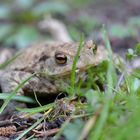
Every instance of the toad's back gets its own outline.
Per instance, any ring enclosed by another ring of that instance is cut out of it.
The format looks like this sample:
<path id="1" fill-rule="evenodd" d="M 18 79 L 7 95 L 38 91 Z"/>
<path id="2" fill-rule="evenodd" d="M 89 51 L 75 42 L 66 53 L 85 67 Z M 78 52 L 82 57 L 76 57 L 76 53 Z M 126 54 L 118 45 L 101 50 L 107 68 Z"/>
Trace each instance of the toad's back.
<path id="1" fill-rule="evenodd" d="M 46 70 L 48 69 L 53 70 L 51 73 L 54 71 L 56 72 L 54 73 L 56 74 L 60 72 L 61 70 L 61 73 L 66 71 L 70 71 L 71 69 L 75 54 L 76 54 L 79 44 L 80 43 L 40 43 L 40 44 L 29 46 L 31 47 L 24 49 L 26 50 L 22 50 L 18 57 L 17 56 L 16 60 L 11 63 L 12 64 L 8 66 L 7 69 L 19 71 L 33 72 L 35 71 Z M 107 56 L 105 52 L 101 52 L 101 51 L 100 47 L 97 51 L 97 55 L 93 53 L 93 49 L 95 46 L 93 42 L 89 41 L 85 43 L 81 50 L 77 64 L 78 69 L 79 68 L 83 68 L 90 65 L 96 65 L 103 60 L 106 59 L 106 55 Z M 60 60 L 62 63 L 63 59 L 67 59 L 65 64 L 58 63 Z M 58 62 L 57 60 L 56 62 L 56 56 L 58 53 L 60 57 Z M 56 71 L 54 70 L 54 69 L 56 69 Z"/>

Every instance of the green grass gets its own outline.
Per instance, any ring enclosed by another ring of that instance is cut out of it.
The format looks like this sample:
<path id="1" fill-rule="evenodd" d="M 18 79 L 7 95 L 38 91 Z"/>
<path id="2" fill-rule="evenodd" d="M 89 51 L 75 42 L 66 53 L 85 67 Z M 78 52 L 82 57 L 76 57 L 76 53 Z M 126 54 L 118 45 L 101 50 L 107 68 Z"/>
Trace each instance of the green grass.
<path id="1" fill-rule="evenodd" d="M 55 103 L 49 103 L 51 104 L 47 104 L 43 106 L 32 108 L 23 108 L 25 109 L 21 108 L 17 108 L 17 110 L 22 111 L 20 112 L 28 113 L 28 115 L 32 115 L 40 112 L 43 112 L 49 109 L 54 107 L 55 105 Z"/>
<path id="2" fill-rule="evenodd" d="M 20 95 L 21 96 L 17 95 L 15 95 L 9 100 L 13 100 L 27 103 L 36 104 L 36 102 L 33 98 Z M 10 94 L 11 93 L 7 94 L 9 93 L 0 93 L 0 99 L 2 100 L 6 100 Z"/>
<path id="3" fill-rule="evenodd" d="M 127 70 L 124 63 L 124 66 L 120 68 L 116 67 L 116 66 L 113 59 L 113 55 L 107 34 L 105 30 L 103 28 L 103 36 L 106 48 L 107 48 L 109 54 L 108 69 L 105 75 L 104 76 L 106 80 L 104 84 L 106 87 L 103 91 L 97 90 L 90 87 L 86 90 L 89 90 L 87 101 L 88 101 L 86 112 L 92 112 L 96 116 L 98 113 L 98 117 L 96 121 L 93 125 L 94 126 L 87 126 L 88 121 L 86 121 L 82 120 L 82 123 L 85 123 L 85 127 L 82 128 L 80 132 L 83 132 L 83 130 L 87 131 L 87 137 L 85 137 L 89 140 L 97 140 L 116 139 L 114 140 L 134 139 L 138 140 L 140 137 L 139 131 L 140 127 L 139 118 L 140 113 L 139 109 L 140 99 L 139 94 L 140 96 L 140 78 L 139 80 L 140 71 L 139 69 L 135 70 L 131 73 L 127 71 Z M 67 123 L 67 124 L 63 130 L 62 134 L 69 140 L 72 136 L 73 134 L 73 139 L 77 139 L 79 137 L 80 139 L 77 140 L 82 140 L 82 138 L 80 137 L 81 133 L 75 134 L 73 131 L 73 126 L 75 130 L 75 133 L 78 126 L 77 125 L 77 128 L 74 121 L 70 122 L 72 123 Z M 127 55 L 131 55 L 131 60 L 137 56 L 139 55 L 139 43 L 133 51 L 134 53 L 129 54 Z M 91 84 L 88 85 L 92 85 L 91 83 L 94 82 L 94 77 L 93 80 L 87 81 Z M 99 71 L 98 71 L 96 71 L 98 76 L 99 75 L 103 73 Z M 92 117 L 89 117 L 88 120 L 92 119 Z M 85 93 L 81 94 L 86 96 L 86 94 Z M 65 130 L 69 129 L 69 132 Z M 94 73 L 94 70 L 91 72 Z"/>
<path id="4" fill-rule="evenodd" d="M 105 98 L 104 96 L 105 101 L 104 102 L 103 101 L 104 105 L 100 114 L 100 116 L 97 122 L 97 124 L 94 130 L 94 127 L 93 127 L 89 135 L 89 140 L 97 140 L 99 139 L 105 125 L 109 114 L 109 110 L 111 105 L 111 103 L 113 99 L 113 92 L 114 84 L 113 79 L 115 79 L 116 78 L 114 65 L 113 64 L 113 55 L 110 44 L 107 33 L 106 32 L 104 28 L 103 31 L 103 38 L 105 43 L 106 49 L 107 49 L 109 54 L 108 53 L 109 58 L 108 65 L 107 78 L 106 76 L 107 82 L 107 90 L 105 92 Z"/>
<path id="5" fill-rule="evenodd" d="M 76 74 L 75 69 L 76 71 L 76 66 L 80 52 L 83 46 L 83 41 L 84 39 L 83 34 L 80 39 L 80 42 L 78 47 L 77 52 L 74 58 L 73 62 L 71 75 L 70 80 L 71 85 L 70 86 L 70 90 L 69 95 L 73 96 L 74 95 L 75 97 L 75 78 Z"/>
<path id="6" fill-rule="evenodd" d="M 136 69 L 130 73 L 125 67 L 125 64 L 120 67 L 116 66 L 113 59 L 113 55 L 107 33 L 103 28 L 102 33 L 106 48 L 109 54 L 108 56 L 109 58 L 107 62 L 96 67 L 92 69 L 90 69 L 89 74 L 90 77 L 87 82 L 84 88 L 79 86 L 79 92 L 82 94 L 77 94 L 77 89 L 76 91 L 77 85 L 75 84 L 75 80 L 76 72 L 75 74 L 76 64 L 78 60 L 78 56 L 82 47 L 83 38 L 81 38 L 77 52 L 73 62 L 72 71 L 70 81 L 71 85 L 70 86 L 69 96 L 68 99 L 70 100 L 78 95 L 85 97 L 87 99 L 87 103 L 81 104 L 79 98 L 76 104 L 76 111 L 72 113 L 71 118 L 62 125 L 60 132 L 56 135 L 55 139 L 59 139 L 60 136 L 63 135 L 65 136 L 67 140 L 75 139 L 78 140 L 82 140 L 85 135 L 88 140 L 104 140 L 108 139 L 121 140 L 127 139 L 128 140 L 134 139 L 139 140 L 140 136 L 139 132 L 140 128 L 139 118 L 140 114 L 140 70 Z M 10 95 L 1 95 L 0 98 L 6 99 L 0 110 L 1 113 L 12 99 L 19 100 L 23 102 L 25 100 L 29 100 L 29 102 L 33 102 L 29 99 L 17 99 L 16 93 L 22 88 L 26 82 L 32 78 L 36 74 L 34 74 L 22 81 Z M 22 109 L 16 108 L 20 111 L 31 115 L 35 114 L 39 112 L 44 112 L 50 109 L 57 108 L 56 103 L 46 104 L 46 105 L 28 109 L 29 108 Z M 128 51 L 126 57 L 128 62 L 139 55 L 139 51 L 140 45 L 138 44 L 134 50 Z M 41 122 L 45 119 L 41 118 L 18 137 L 17 140 L 21 138 L 34 128 Z M 104 89 L 100 89 L 100 85 L 97 84 L 99 83 L 103 85 Z M 87 133 L 81 137 L 81 134 L 83 131 Z M 90 121 L 95 121 L 93 124 L 89 124 Z M 5 63 L 3 66 L 6 67 Z M 107 66 L 107 71 L 105 70 Z"/>

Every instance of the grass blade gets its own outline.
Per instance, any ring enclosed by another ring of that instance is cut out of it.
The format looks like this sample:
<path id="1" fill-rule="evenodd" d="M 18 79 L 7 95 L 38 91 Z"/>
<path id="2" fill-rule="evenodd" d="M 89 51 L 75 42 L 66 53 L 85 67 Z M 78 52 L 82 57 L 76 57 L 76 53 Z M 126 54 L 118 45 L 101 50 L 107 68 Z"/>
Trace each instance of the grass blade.
<path id="1" fill-rule="evenodd" d="M 53 107 L 54 107 L 55 104 L 53 103 L 48 104 L 43 106 L 32 108 L 28 108 L 30 109 L 26 108 L 24 109 L 18 108 L 16 109 L 22 112 L 33 114 L 45 111 Z"/>
<path id="2" fill-rule="evenodd" d="M 108 101 L 103 108 L 103 109 L 101 113 L 100 117 L 97 124 L 97 128 L 93 131 L 90 133 L 88 140 L 98 140 L 100 136 L 106 121 L 108 116 L 109 106 L 110 105 Z"/>
<path id="3" fill-rule="evenodd" d="M 25 131 L 16 138 L 15 140 L 19 140 L 24 136 L 30 131 L 38 125 L 44 120 L 44 118 L 40 118 L 39 121 L 38 119 L 36 123 L 35 123 Z"/>
<path id="4" fill-rule="evenodd" d="M 29 97 L 24 96 L 20 95 L 21 96 L 16 95 L 10 99 L 13 100 L 14 100 L 27 103 L 34 103 L 35 105 L 36 101 L 35 100 Z M 4 100 L 7 99 L 10 94 L 8 93 L 0 93 L 0 99 Z"/>
<path id="5" fill-rule="evenodd" d="M 103 28 L 103 32 L 102 30 L 103 34 L 103 38 L 105 43 L 106 50 L 107 48 L 109 55 L 108 53 L 109 57 L 108 69 L 107 74 L 107 82 L 108 88 L 106 92 L 106 95 L 110 97 L 113 96 L 113 90 L 112 90 L 115 85 L 116 79 L 116 74 L 113 61 L 113 55 L 110 43 L 106 30 Z M 110 88 L 111 87 L 113 88 Z"/>
<path id="6" fill-rule="evenodd" d="M 94 128 L 93 128 L 90 134 L 88 139 L 91 140 L 98 140 L 100 137 L 103 130 L 105 124 L 108 117 L 110 105 L 111 105 L 113 97 L 114 97 L 113 94 L 113 88 L 115 84 L 114 83 L 114 79 L 116 79 L 116 75 L 115 70 L 113 63 L 113 57 L 110 43 L 108 37 L 106 30 L 103 27 L 103 37 L 105 44 L 106 47 L 109 53 L 109 61 L 107 73 L 107 83 L 108 87 L 105 95 L 107 98 L 105 100 L 103 108 L 98 121 L 95 129 L 94 131 Z"/>
<path id="7" fill-rule="evenodd" d="M 0 69 L 4 69 L 4 68 L 15 60 L 20 54 L 21 53 L 18 53 L 11 58 L 2 64 L 0 65 Z"/>
<path id="8" fill-rule="evenodd" d="M 73 62 L 71 75 L 70 80 L 71 83 L 70 92 L 69 94 L 72 96 L 75 92 L 75 74 L 76 66 L 78 59 L 78 57 L 80 53 L 81 49 L 83 46 L 83 39 L 84 41 L 83 37 L 84 39 L 83 34 L 80 39 L 80 41 L 77 52 L 74 58 Z"/>

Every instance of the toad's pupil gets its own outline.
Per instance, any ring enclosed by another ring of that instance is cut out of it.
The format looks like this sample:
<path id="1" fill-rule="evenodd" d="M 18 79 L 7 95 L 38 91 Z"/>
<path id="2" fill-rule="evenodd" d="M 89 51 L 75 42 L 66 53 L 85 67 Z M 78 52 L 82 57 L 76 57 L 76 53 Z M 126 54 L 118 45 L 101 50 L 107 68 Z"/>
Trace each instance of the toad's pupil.
<path id="1" fill-rule="evenodd" d="M 56 55 L 55 53 L 55 57 L 56 63 L 61 64 L 66 64 L 67 63 L 67 59 L 66 55 L 61 53 L 57 53 Z"/>

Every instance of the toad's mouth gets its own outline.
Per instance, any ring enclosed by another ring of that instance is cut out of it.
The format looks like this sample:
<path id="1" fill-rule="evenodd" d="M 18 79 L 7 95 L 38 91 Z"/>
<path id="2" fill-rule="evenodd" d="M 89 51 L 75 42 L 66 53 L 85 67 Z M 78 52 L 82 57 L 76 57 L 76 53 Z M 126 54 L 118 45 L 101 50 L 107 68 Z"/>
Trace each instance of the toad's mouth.
<path id="1" fill-rule="evenodd" d="M 49 73 L 48 76 L 54 78 L 59 78 L 59 77 L 63 78 L 70 77 L 73 72 L 73 71 L 77 74 L 75 75 L 81 75 L 79 74 L 86 72 L 89 68 L 93 67 L 91 65 L 89 66 L 80 68 L 76 68 L 75 70 L 68 70 L 62 73 L 55 73 L 57 74 L 53 73 Z"/>

